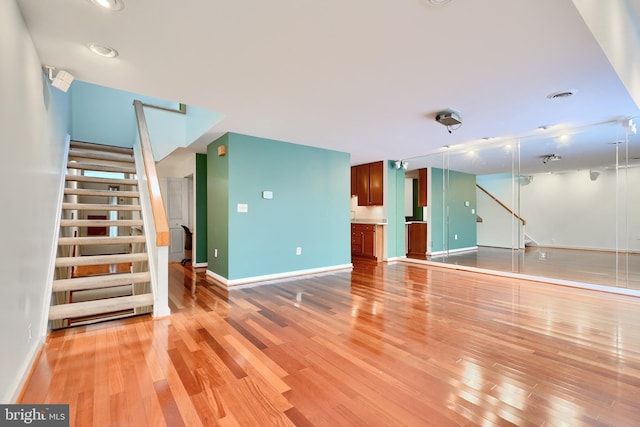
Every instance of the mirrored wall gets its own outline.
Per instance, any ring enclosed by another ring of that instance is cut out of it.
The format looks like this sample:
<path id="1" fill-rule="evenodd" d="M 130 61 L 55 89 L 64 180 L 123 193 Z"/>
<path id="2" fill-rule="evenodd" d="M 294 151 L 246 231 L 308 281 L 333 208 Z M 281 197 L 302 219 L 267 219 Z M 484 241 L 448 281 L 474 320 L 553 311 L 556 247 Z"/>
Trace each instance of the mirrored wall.
<path id="1" fill-rule="evenodd" d="M 640 136 L 635 131 L 635 118 L 608 122 L 576 129 L 540 129 L 535 135 L 514 139 L 485 140 L 461 146 L 445 147 L 438 153 L 408 160 L 407 187 L 417 176 L 418 169 L 427 170 L 428 184 L 427 207 L 420 207 L 423 221 L 427 223 L 427 246 L 426 257 L 428 261 L 522 274 L 559 280 L 640 290 Z M 409 200 L 405 209 L 408 219 L 416 210 Z"/>

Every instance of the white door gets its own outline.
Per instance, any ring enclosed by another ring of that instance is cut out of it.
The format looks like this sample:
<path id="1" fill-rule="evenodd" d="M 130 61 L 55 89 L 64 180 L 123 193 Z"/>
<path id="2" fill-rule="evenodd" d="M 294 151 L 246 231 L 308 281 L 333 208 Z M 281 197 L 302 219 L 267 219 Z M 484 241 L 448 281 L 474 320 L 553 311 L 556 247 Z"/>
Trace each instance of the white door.
<path id="1" fill-rule="evenodd" d="M 169 261 L 179 261 L 184 258 L 185 232 L 181 225 L 189 226 L 189 201 L 188 178 L 176 178 L 170 177 L 161 179 L 161 185 L 170 232 Z"/>

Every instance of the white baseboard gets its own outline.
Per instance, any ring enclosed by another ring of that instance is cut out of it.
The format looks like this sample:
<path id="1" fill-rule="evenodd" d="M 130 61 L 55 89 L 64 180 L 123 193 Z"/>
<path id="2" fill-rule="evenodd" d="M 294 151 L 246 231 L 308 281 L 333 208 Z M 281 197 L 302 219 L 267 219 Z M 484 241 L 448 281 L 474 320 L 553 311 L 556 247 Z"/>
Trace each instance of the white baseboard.
<path id="1" fill-rule="evenodd" d="M 206 270 L 206 275 L 212 278 L 225 289 L 238 289 L 279 282 L 289 279 L 332 273 L 341 270 L 352 269 L 353 265 L 351 263 L 347 264 L 339 265 L 317 268 L 280 273 L 229 280 L 210 270 Z"/>
<path id="2" fill-rule="evenodd" d="M 200 263 L 192 263 L 192 267 L 197 268 L 208 267 L 208 262 L 204 262 Z"/>
<path id="3" fill-rule="evenodd" d="M 501 271 L 468 266 L 423 260 L 404 258 L 399 261 L 411 264 L 420 264 L 426 266 L 456 270 L 490 275 L 532 281 L 552 285 L 557 285 L 623 295 L 640 297 L 640 290 L 630 289 L 604 285 L 593 284 L 553 278 Z"/>
<path id="4" fill-rule="evenodd" d="M 425 255 L 432 256 L 437 256 L 441 255 L 458 253 L 465 252 L 473 251 L 478 249 L 478 246 L 473 246 L 471 247 L 463 248 L 448 250 L 450 251 L 440 251 L 428 253 Z"/>
<path id="5" fill-rule="evenodd" d="M 46 341 L 46 339 L 42 336 L 40 342 L 33 346 L 21 368 L 21 375 L 17 376 L 17 380 L 13 389 L 13 394 L 11 398 L 11 403 L 18 403 L 17 401 L 21 396 L 21 394 L 34 369 L 37 359 L 41 352 Z"/>

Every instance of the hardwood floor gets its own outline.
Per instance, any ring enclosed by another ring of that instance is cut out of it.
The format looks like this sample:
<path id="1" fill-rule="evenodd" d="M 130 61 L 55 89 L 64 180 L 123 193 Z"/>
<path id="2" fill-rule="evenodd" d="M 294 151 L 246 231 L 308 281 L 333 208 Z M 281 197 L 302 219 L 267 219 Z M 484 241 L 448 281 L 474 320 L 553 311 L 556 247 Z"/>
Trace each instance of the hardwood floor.
<path id="1" fill-rule="evenodd" d="M 23 403 L 70 403 L 71 424 L 77 426 L 402 426 L 637 426 L 640 419 L 640 299 L 630 297 L 438 268 L 400 264 L 355 267 L 353 272 L 347 271 L 226 292 L 212 284 L 204 275 L 170 263 L 170 302 L 173 316 L 156 320 L 144 317 L 52 332 L 22 398 Z"/>
<path id="2" fill-rule="evenodd" d="M 567 249 L 540 247 L 529 247 L 524 250 L 514 251 L 510 249 L 486 247 L 480 247 L 476 250 L 451 254 L 452 255 L 428 257 L 430 261 L 508 272 L 512 272 L 535 276 L 637 290 L 640 289 L 640 253 L 619 253 L 602 251 Z"/>

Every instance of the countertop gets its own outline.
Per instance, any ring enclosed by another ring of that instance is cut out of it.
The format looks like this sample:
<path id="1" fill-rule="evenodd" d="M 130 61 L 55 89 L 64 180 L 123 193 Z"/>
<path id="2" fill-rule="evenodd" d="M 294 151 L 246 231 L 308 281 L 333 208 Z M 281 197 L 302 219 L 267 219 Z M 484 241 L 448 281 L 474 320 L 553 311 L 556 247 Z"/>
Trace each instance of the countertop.
<path id="1" fill-rule="evenodd" d="M 382 219 L 352 219 L 351 222 L 353 224 L 360 224 L 379 225 L 387 225 L 387 221 Z"/>

